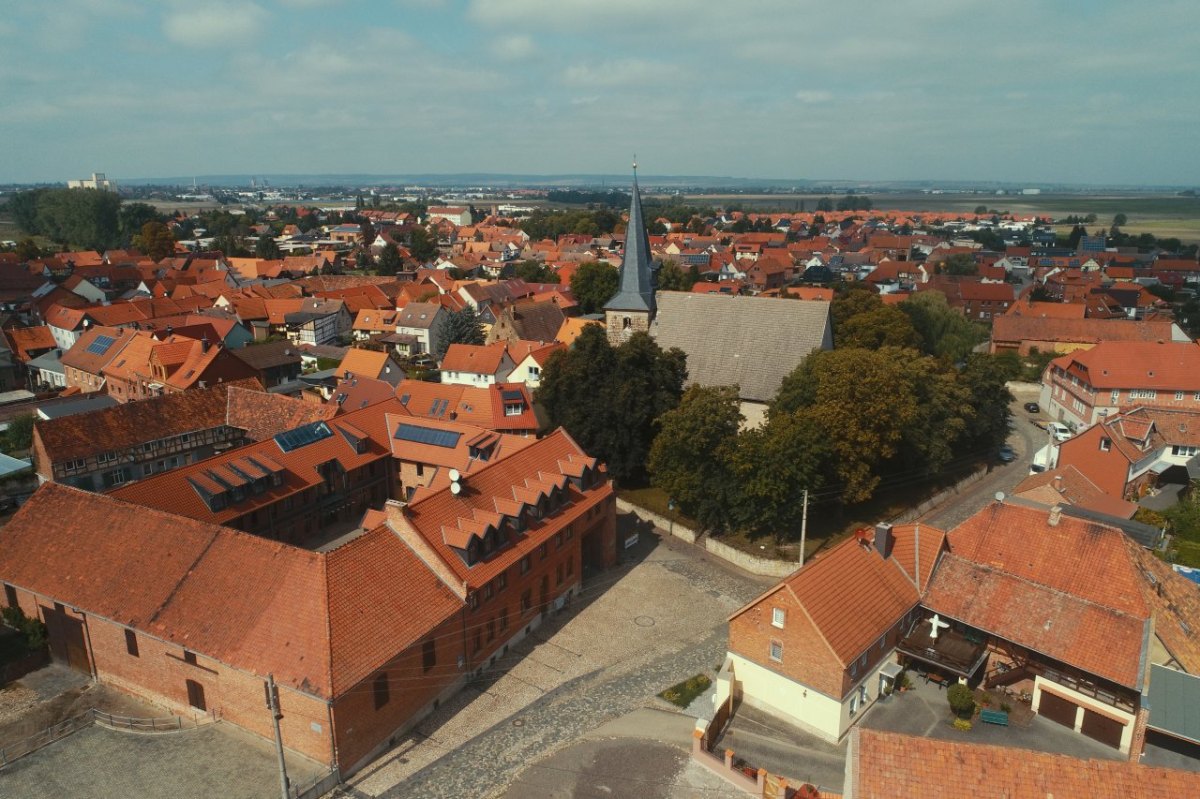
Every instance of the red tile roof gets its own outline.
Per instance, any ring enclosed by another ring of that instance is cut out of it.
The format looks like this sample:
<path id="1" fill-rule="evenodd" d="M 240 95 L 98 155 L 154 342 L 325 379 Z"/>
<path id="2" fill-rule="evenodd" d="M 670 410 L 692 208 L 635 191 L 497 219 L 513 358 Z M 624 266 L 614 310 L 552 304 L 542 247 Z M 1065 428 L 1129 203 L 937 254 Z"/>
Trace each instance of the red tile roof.
<path id="1" fill-rule="evenodd" d="M 449 371 L 488 375 L 494 375 L 499 371 L 507 353 L 507 344 L 502 341 L 489 345 L 479 346 L 464 344 L 450 344 L 441 362 L 440 369 L 443 373 Z"/>
<path id="2" fill-rule="evenodd" d="M 1123 533 L 1118 529 L 1060 514 L 1057 523 L 1051 526 L 1047 511 L 994 502 L 949 533 L 950 552 L 943 557 L 923 602 L 929 609 L 1124 686 L 1140 687 L 1143 648 L 1150 612 L 1142 594 L 1141 577 L 1127 550 Z"/>
<path id="3" fill-rule="evenodd" d="M 1131 518 L 1138 508 L 1136 504 L 1117 497 L 1111 497 L 1073 465 L 1065 465 L 1060 468 L 1029 476 L 1014 488 L 1012 494 L 1050 507 L 1056 504 L 1073 505 L 1125 519 Z"/>
<path id="4" fill-rule="evenodd" d="M 885 560 L 874 548 L 854 536 L 843 541 L 784 580 L 785 584 L 805 610 L 840 662 L 846 667 L 917 604 L 921 597 L 912 577 L 915 539 L 920 537 L 921 571 L 925 583 L 945 540 L 944 532 L 927 525 L 904 525 L 893 527 L 894 544 L 891 557 Z"/>
<path id="5" fill-rule="evenodd" d="M 339 696 L 460 609 L 462 605 L 387 527 L 379 527 L 325 555 L 52 483 L 42 486 L 0 532 L 0 579 L 13 584 L 261 676 L 272 672 L 279 683 L 326 698 Z M 402 580 L 404 591 L 393 590 Z"/>
<path id="6" fill-rule="evenodd" d="M 848 780 L 844 790 L 857 799 L 898 799 L 912 797 L 951 799 L 1152 799 L 1200 795 L 1200 774 L 1179 770 L 1149 767 L 1125 761 L 1082 759 L 1015 748 L 917 737 L 856 727 L 851 732 Z"/>
<path id="7" fill-rule="evenodd" d="M 1071 353 L 1054 360 L 1053 365 L 1063 370 L 1076 372 L 1097 390 L 1127 389 L 1132 388 L 1195 392 L 1200 391 L 1200 347 L 1192 342 L 1172 342 L 1168 340 L 1164 342 L 1102 341 L 1092 348 Z"/>
<path id="8" fill-rule="evenodd" d="M 392 505 L 388 508 L 392 526 L 418 535 L 456 577 L 473 588 L 482 585 L 532 551 L 556 532 L 611 495 L 612 487 L 604 478 L 595 487 L 582 491 L 572 485 L 567 478 L 599 469 L 597 461 L 588 455 L 560 428 L 548 436 L 501 460 L 479 465 L 475 472 L 464 477 L 467 489 L 456 495 L 447 487 L 419 495 L 403 512 Z M 504 515 L 514 516 L 520 513 L 521 504 L 536 504 L 553 490 L 565 491 L 566 506 L 539 519 L 530 519 L 523 533 L 515 535 L 515 544 L 470 567 L 455 551 L 454 546 L 465 547 L 471 535 L 482 533 L 488 525 L 498 528 Z"/>
<path id="9" fill-rule="evenodd" d="M 12 328 L 4 330 L 12 350 L 20 361 L 26 362 L 42 352 L 57 348 L 57 344 L 49 327 L 44 325 L 35 327 L 21 328 Z"/>

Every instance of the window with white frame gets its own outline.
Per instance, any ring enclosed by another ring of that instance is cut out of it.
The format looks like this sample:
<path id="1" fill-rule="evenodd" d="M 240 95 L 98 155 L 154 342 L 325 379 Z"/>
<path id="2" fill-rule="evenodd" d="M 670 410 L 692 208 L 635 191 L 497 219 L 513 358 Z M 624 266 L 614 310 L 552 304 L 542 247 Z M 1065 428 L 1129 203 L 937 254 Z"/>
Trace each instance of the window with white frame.
<path id="1" fill-rule="evenodd" d="M 1186 457 L 1191 457 L 1200 452 L 1200 447 L 1184 445 L 1176 445 L 1172 447 L 1172 455 Z"/>
<path id="2" fill-rule="evenodd" d="M 1149 399 L 1151 400 L 1156 399 L 1157 390 L 1149 389 L 1131 389 L 1129 393 L 1131 399 Z"/>
<path id="3" fill-rule="evenodd" d="M 1185 392 L 1181 391 L 1177 391 L 1175 394 L 1175 401 L 1183 401 L 1185 396 Z"/>
<path id="4" fill-rule="evenodd" d="M 849 708 L 849 715 L 852 716 L 856 715 L 859 705 L 859 695 L 856 691 L 851 697 Z"/>
<path id="5" fill-rule="evenodd" d="M 775 640 L 770 641 L 770 660 L 777 662 L 782 662 L 783 646 L 782 641 Z"/>
<path id="6" fill-rule="evenodd" d="M 1111 393 L 1110 404 L 1115 405 L 1119 405 L 1120 395 L 1120 390 L 1113 390 Z"/>
<path id="7" fill-rule="evenodd" d="M 781 608 L 773 608 L 772 617 L 772 626 L 779 628 L 784 628 L 786 617 L 786 611 Z"/>

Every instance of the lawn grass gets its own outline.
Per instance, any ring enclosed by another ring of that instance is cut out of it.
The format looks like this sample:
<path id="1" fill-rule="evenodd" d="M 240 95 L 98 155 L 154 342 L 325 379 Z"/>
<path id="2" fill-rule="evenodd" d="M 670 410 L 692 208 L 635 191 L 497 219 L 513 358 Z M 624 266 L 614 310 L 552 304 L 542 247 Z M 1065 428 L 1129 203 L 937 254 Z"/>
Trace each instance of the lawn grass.
<path id="1" fill-rule="evenodd" d="M 699 532 L 702 526 L 695 520 L 681 513 L 677 507 L 674 511 L 669 509 L 669 497 L 660 489 L 652 486 L 640 488 L 622 488 L 617 491 L 618 497 L 632 504 L 650 511 Z"/>
<path id="2" fill-rule="evenodd" d="M 1177 536 L 1172 540 L 1171 549 L 1175 552 L 1175 556 L 1172 562 L 1184 566 L 1196 568 L 1200 568 L 1200 542 L 1188 541 Z"/>
<path id="3" fill-rule="evenodd" d="M 705 692 L 711 684 L 711 680 L 707 675 L 698 674 L 667 689 L 657 695 L 662 698 L 681 708 L 687 708 L 695 698 Z"/>

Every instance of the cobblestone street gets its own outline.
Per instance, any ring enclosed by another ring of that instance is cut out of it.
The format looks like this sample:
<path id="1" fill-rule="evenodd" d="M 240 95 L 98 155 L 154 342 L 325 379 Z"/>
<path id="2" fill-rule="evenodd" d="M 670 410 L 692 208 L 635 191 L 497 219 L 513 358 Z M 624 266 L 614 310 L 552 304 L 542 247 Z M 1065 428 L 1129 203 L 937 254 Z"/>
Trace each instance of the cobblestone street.
<path id="1" fill-rule="evenodd" d="M 658 536 L 641 527 L 641 543 L 624 554 L 633 561 L 591 578 L 573 607 L 544 625 L 496 665 L 490 681 L 466 688 L 394 748 L 350 781 L 352 795 L 360 797 L 453 797 L 457 799 L 497 796 L 520 771 L 574 742 L 603 723 L 643 706 L 669 707 L 654 695 L 680 680 L 704 671 L 711 676 L 726 652 L 726 616 L 774 582 L 744 574 L 682 542 Z M 630 517 L 620 517 L 622 541 L 631 528 Z"/>

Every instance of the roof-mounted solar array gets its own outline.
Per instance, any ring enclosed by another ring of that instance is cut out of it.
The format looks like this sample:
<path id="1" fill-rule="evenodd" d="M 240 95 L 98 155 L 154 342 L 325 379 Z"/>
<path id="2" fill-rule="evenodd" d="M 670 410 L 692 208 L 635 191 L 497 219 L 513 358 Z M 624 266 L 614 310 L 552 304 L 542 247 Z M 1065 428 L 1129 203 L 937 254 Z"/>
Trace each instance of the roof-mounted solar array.
<path id="1" fill-rule="evenodd" d="M 275 435 L 274 440 L 283 452 L 287 453 L 329 437 L 333 435 L 332 431 L 324 421 L 312 423 Z"/>
<path id="2" fill-rule="evenodd" d="M 462 434 L 458 432 L 433 428 L 429 428 L 408 424 L 400 424 L 395 434 L 395 439 L 447 448 L 455 448 L 458 444 Z"/>

